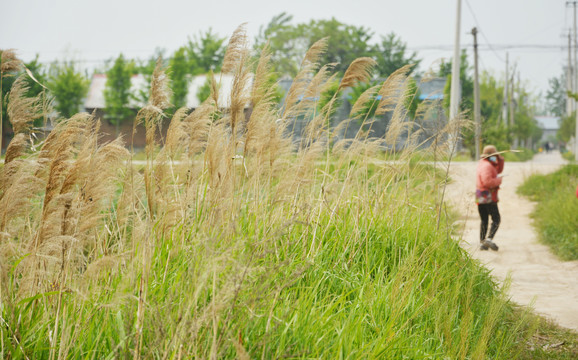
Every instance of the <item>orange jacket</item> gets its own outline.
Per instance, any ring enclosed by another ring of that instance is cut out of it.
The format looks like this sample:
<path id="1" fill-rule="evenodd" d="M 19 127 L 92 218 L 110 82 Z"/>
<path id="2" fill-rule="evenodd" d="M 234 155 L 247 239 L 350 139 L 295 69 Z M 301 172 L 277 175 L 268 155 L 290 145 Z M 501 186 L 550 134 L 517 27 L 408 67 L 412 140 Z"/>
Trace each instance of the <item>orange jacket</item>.
<path id="1" fill-rule="evenodd" d="M 487 190 L 491 191 L 492 195 L 492 202 L 498 202 L 498 189 L 502 182 L 502 178 L 497 175 L 503 172 L 504 164 L 504 158 L 498 155 L 498 162 L 495 164 L 487 159 L 481 159 L 478 164 L 476 174 L 476 188 L 483 191 Z"/>

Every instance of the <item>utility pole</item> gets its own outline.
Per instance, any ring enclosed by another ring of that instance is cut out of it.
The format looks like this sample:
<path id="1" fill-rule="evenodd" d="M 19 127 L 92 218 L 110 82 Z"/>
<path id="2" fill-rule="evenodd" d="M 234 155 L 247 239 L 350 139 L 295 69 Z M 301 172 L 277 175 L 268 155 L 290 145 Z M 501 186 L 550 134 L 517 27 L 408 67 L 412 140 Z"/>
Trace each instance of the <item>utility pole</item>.
<path id="1" fill-rule="evenodd" d="M 574 44 L 574 67 L 573 80 L 574 82 L 573 93 L 576 93 L 578 89 L 578 79 L 575 78 L 578 73 L 578 64 L 577 53 L 578 47 L 577 32 L 576 13 L 576 9 L 577 1 L 575 0 L 570 2 L 574 8 L 573 24 Z M 576 115 L 576 129 L 574 139 L 574 150 L 575 160 L 578 161 L 578 107 L 575 99 L 573 102 Z"/>
<path id="2" fill-rule="evenodd" d="M 457 0 L 456 25 L 455 35 L 454 52 L 452 66 L 452 75 L 451 88 L 449 121 L 455 121 L 458 116 L 460 100 L 460 59 L 460 34 L 461 12 L 461 0 Z M 456 149 L 458 140 L 455 136 L 459 135 L 458 131 L 455 135 L 450 133 L 450 139 L 449 143 L 450 147 L 449 152 L 450 150 L 450 157 Z"/>
<path id="3" fill-rule="evenodd" d="M 573 91 L 573 83 L 574 77 L 573 73 L 572 56 L 572 35 L 570 30 L 568 33 L 568 62 L 566 74 L 566 85 L 567 89 L 566 100 L 566 112 L 567 116 L 571 116 L 573 110 L 573 99 L 567 94 Z"/>
<path id="4" fill-rule="evenodd" d="M 573 31 L 574 39 L 573 43 L 574 47 L 574 59 L 573 66 L 574 70 L 572 73 L 572 84 L 573 82 L 572 91 L 574 93 L 576 93 L 578 88 L 578 79 L 576 79 L 576 75 L 578 75 L 578 65 L 577 52 L 578 46 L 577 33 L 576 14 L 576 10 L 577 0 L 571 1 L 566 1 L 566 7 L 570 4 L 574 7 L 573 22 Z M 576 116 L 576 129 L 574 139 L 574 150 L 575 160 L 578 161 L 578 107 L 575 100 L 572 100 L 573 105 L 573 110 L 575 110 Z"/>
<path id="5" fill-rule="evenodd" d="M 515 90 L 514 81 L 516 72 L 516 68 L 517 64 L 515 62 L 514 65 L 509 83 L 509 88 L 510 92 L 509 97 L 509 118 L 508 125 L 510 129 L 512 129 L 514 125 L 515 120 L 514 116 L 515 104 L 514 92 Z"/>
<path id="6" fill-rule="evenodd" d="M 512 133 L 514 129 L 515 121 L 515 108 L 517 105 L 515 98 L 515 83 L 516 67 L 515 63 L 510 80 L 510 91 L 509 114 L 509 125 L 510 133 Z M 513 142 L 512 144 L 514 149 L 517 148 L 518 138 L 513 133 Z"/>
<path id="7" fill-rule="evenodd" d="M 509 79 L 508 70 L 508 52 L 506 52 L 506 63 L 505 78 L 504 93 L 504 97 L 502 111 L 502 120 L 505 126 L 508 122 L 508 105 L 509 101 L 508 100 L 509 94 L 508 83 Z"/>
<path id="8" fill-rule="evenodd" d="M 477 29 L 478 28 L 474 27 L 471 32 L 473 36 L 474 40 L 474 108 L 475 130 L 475 159 L 479 159 L 481 150 L 481 125 L 480 102 L 480 94 L 478 72 L 478 56 Z"/>

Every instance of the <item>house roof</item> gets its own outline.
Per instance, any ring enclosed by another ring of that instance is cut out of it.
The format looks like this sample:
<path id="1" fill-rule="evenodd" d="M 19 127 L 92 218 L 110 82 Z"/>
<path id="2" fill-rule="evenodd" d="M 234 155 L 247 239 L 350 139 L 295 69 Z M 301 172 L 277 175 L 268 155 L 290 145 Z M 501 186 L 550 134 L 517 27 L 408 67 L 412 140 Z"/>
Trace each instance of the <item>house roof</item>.
<path id="1" fill-rule="evenodd" d="M 84 107 L 88 109 L 101 109 L 105 108 L 104 91 L 107 78 L 106 74 L 95 74 L 92 78 L 87 97 L 85 101 Z M 219 103 L 219 107 L 229 107 L 230 96 L 233 86 L 234 76 L 229 74 L 215 74 L 216 81 L 220 82 Z M 196 108 L 201 104 L 196 95 L 204 85 L 207 79 L 207 75 L 199 75 L 193 77 L 189 83 L 186 106 L 192 108 Z M 131 82 L 131 93 L 135 94 L 141 91 L 148 92 L 149 83 L 142 74 L 132 75 Z M 142 108 L 145 104 L 141 101 L 133 99 L 128 102 L 131 108 Z M 250 91 L 252 84 L 253 76 L 248 83 L 246 91 Z"/>
<path id="2" fill-rule="evenodd" d="M 554 116 L 535 116 L 535 118 L 538 123 L 539 127 L 543 130 L 557 130 L 560 128 L 559 123 L 559 119 L 561 118 Z"/>

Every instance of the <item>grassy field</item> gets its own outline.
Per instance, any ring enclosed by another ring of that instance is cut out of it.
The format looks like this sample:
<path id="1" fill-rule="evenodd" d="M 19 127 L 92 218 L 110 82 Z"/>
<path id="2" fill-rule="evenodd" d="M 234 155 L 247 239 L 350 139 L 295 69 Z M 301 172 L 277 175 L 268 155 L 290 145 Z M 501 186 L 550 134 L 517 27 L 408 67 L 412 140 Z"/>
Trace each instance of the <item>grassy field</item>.
<path id="1" fill-rule="evenodd" d="M 79 114 L 58 123 L 47 139 L 32 146 L 27 142 L 30 121 L 43 110 L 22 95 L 26 89 L 18 80 L 10 95 L 10 118 L 16 133 L 0 170 L 0 357 L 12 359 L 223 358 L 300 359 L 313 358 L 506 359 L 535 356 L 529 345 L 538 323 L 531 314 L 514 309 L 483 267 L 475 261 L 452 238 L 453 226 L 443 207 L 445 173 L 432 166 L 420 164 L 416 157 L 439 159 L 448 150 L 442 146 L 419 150 L 411 136 L 392 161 L 380 148 L 384 140 L 394 145 L 407 125 L 403 106 L 408 67 L 398 70 L 381 86 L 378 111 L 395 112 L 385 139 L 374 139 L 361 131 L 355 139 L 340 140 L 327 125 L 332 103 L 319 110 L 315 101 L 299 101 L 301 93 L 319 93 L 332 76 L 316 62 L 326 43 L 320 41 L 305 56 L 300 74 L 288 94 L 282 112 L 271 100 L 265 51 L 256 65 L 250 64 L 243 29 L 234 34 L 222 69 L 236 76 L 229 108 L 222 105 L 215 94 L 191 114 L 184 108 L 175 113 L 163 146 L 155 142 L 156 127 L 168 102 L 168 90 L 163 68 L 159 65 L 153 75 L 150 104 L 141 110 L 135 120 L 145 124 L 147 131 L 146 165 L 134 167 L 132 154 L 120 140 L 105 144 L 98 143 L 98 122 L 89 114 Z M 367 78 L 372 62 L 363 58 L 352 64 L 339 85 L 344 88 Z M 306 113 L 312 119 L 299 142 L 287 136 L 290 118 Z M 256 71 L 251 95 L 246 95 L 248 73 Z M 248 101 L 253 107 L 251 118 L 245 119 L 243 109 Z M 435 136 L 451 133 L 457 126 L 451 123 Z M 362 96 L 360 101 L 376 101 L 374 96 Z"/>
<path id="2" fill-rule="evenodd" d="M 527 180 L 517 191 L 538 203 L 532 215 L 535 225 L 538 230 L 541 241 L 551 247 L 554 253 L 564 260 L 578 260 L 578 234 L 576 230 L 578 222 L 578 200 L 576 196 L 576 188 L 578 184 L 578 165 L 567 165 L 554 173 L 546 175 L 532 175 Z"/>

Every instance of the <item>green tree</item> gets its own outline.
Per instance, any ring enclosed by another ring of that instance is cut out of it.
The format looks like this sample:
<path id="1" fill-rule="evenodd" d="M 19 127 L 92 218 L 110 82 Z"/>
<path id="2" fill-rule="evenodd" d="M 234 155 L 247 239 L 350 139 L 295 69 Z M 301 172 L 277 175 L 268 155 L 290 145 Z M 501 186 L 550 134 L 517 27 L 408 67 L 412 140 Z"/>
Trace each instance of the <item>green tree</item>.
<path id="1" fill-rule="evenodd" d="M 564 115 L 566 111 L 566 79 L 564 75 L 559 76 L 561 77 L 550 78 L 549 81 L 550 88 L 547 90 L 546 97 L 546 106 L 548 111 L 552 114 L 560 117 Z"/>
<path id="2" fill-rule="evenodd" d="M 131 78 L 134 72 L 134 64 L 126 60 L 121 53 L 107 72 L 107 79 L 104 92 L 104 96 L 106 109 L 106 117 L 110 123 L 116 125 L 118 130 L 118 125 L 129 118 L 135 112 L 128 106 L 131 99 Z"/>
<path id="3" fill-rule="evenodd" d="M 376 45 L 371 45 L 374 34 L 370 29 L 362 26 L 355 26 L 343 23 L 333 18 L 329 20 L 312 20 L 307 23 L 292 24 L 293 17 L 284 12 L 273 17 L 266 27 L 261 27 L 258 35 L 255 39 L 255 46 L 258 50 L 268 43 L 272 53 L 272 62 L 275 66 L 274 70 L 282 75 L 296 76 L 304 53 L 317 41 L 323 38 L 328 37 L 328 47 L 326 52 L 320 60 L 321 64 L 336 63 L 335 69 L 342 74 L 357 57 L 373 57 L 377 62 L 377 76 L 386 77 L 394 71 L 409 63 L 418 65 L 420 61 L 415 52 L 409 54 L 403 41 L 393 33 L 381 38 L 381 42 Z"/>
<path id="4" fill-rule="evenodd" d="M 381 36 L 381 42 L 375 47 L 375 58 L 377 62 L 377 71 L 379 72 L 379 76 L 386 77 L 398 69 L 409 64 L 414 64 L 416 69 L 421 60 L 417 58 L 417 53 L 415 52 L 407 55 L 406 48 L 406 44 L 392 32 L 386 36 Z"/>
<path id="5" fill-rule="evenodd" d="M 337 72 L 344 73 L 352 62 L 359 57 L 370 57 L 374 55 L 372 49 L 369 44 L 373 34 L 368 28 L 349 25 L 340 22 L 334 18 L 327 20 L 312 20 L 307 24 L 301 24 L 297 26 L 297 33 L 305 40 L 306 48 L 308 48 L 320 39 L 328 37 L 328 48 L 321 60 L 321 64 L 336 63 L 335 69 Z"/>
<path id="6" fill-rule="evenodd" d="M 285 13 L 281 13 L 273 18 L 267 26 L 261 29 L 255 41 L 257 49 L 268 43 L 272 53 L 272 62 L 275 66 L 274 70 L 279 73 L 295 76 L 299 68 L 303 55 L 311 45 L 323 38 L 328 37 L 328 47 L 327 51 L 320 60 L 321 64 L 336 63 L 336 71 L 343 73 L 356 58 L 366 56 L 374 56 L 373 49 L 369 44 L 373 34 L 369 29 L 345 24 L 333 18 L 329 20 L 312 20 L 307 23 L 291 25 L 292 16 Z"/>
<path id="7" fill-rule="evenodd" d="M 573 137 L 575 133 L 576 119 L 576 113 L 574 112 L 569 116 L 562 116 L 559 120 L 559 125 L 560 127 L 556 135 L 557 139 L 565 143 L 569 141 L 571 137 Z"/>
<path id="8" fill-rule="evenodd" d="M 173 90 L 172 103 L 176 108 L 180 108 L 186 105 L 186 101 L 187 97 L 190 78 L 189 76 L 190 72 L 190 67 L 186 57 L 186 51 L 185 47 L 180 47 L 173 55 L 169 61 L 170 71 L 169 75 L 172 82 L 172 92 Z"/>
<path id="9" fill-rule="evenodd" d="M 55 108 L 64 117 L 68 118 L 75 114 L 80 110 L 82 103 L 88 92 L 89 84 L 88 78 L 78 71 L 75 64 L 71 61 L 60 63 L 54 63 L 50 70 L 48 86 L 55 99 Z"/>
<path id="10" fill-rule="evenodd" d="M 219 72 L 224 58 L 226 48 L 224 43 L 227 38 L 219 38 L 210 28 L 205 32 L 201 32 L 199 35 L 189 39 L 188 43 L 185 49 L 191 69 L 191 75 L 205 74 L 210 71 Z"/>
<path id="11" fill-rule="evenodd" d="M 305 50 L 305 44 L 300 43 L 302 40 L 298 34 L 297 27 L 291 24 L 293 16 L 284 12 L 273 17 L 271 21 L 265 27 L 261 26 L 259 33 L 255 39 L 255 49 L 260 50 L 268 43 L 271 50 L 271 63 L 277 73 L 284 75 L 295 76 L 299 69 L 299 65 Z"/>

